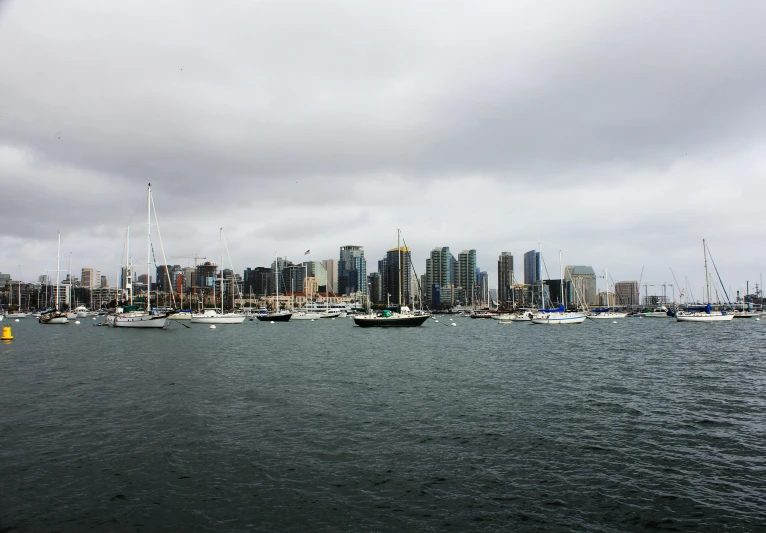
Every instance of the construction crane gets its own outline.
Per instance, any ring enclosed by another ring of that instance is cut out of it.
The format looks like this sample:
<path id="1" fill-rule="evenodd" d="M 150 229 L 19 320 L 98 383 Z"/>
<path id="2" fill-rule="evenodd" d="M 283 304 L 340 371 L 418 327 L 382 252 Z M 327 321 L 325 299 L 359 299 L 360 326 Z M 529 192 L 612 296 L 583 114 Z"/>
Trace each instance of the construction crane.
<path id="1" fill-rule="evenodd" d="M 195 261 L 195 267 L 199 266 L 198 265 L 198 261 L 201 260 L 205 260 L 208 258 L 206 257 L 199 257 L 197 253 L 193 256 L 175 256 L 171 258 L 174 259 L 184 258 L 189 259 L 194 259 Z"/>
<path id="2" fill-rule="evenodd" d="M 671 267 L 670 270 L 676 285 L 679 289 L 679 303 L 682 303 L 683 301 L 684 292 L 684 288 L 679 284 Z"/>

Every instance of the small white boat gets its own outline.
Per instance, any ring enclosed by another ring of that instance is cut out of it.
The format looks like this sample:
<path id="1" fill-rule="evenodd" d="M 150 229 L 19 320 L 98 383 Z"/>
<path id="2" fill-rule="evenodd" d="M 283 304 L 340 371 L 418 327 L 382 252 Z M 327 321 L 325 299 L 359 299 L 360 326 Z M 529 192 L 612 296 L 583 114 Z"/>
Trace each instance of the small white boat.
<path id="1" fill-rule="evenodd" d="M 707 322 L 730 321 L 734 318 L 734 315 L 729 313 L 712 311 L 708 313 L 704 311 L 698 312 L 689 312 L 679 311 L 676 315 L 676 322 Z"/>
<path id="2" fill-rule="evenodd" d="M 573 312 L 566 312 L 563 306 L 555 310 L 542 310 L 530 320 L 534 324 L 556 325 L 577 324 L 584 322 L 587 318 L 584 314 Z"/>
<path id="3" fill-rule="evenodd" d="M 13 312 L 15 313 L 10 313 L 6 315 L 8 319 L 19 319 L 28 317 L 27 313 L 19 312 Z"/>
<path id="4" fill-rule="evenodd" d="M 318 320 L 323 317 L 321 317 L 320 313 L 304 311 L 297 311 L 292 314 L 291 320 Z"/>
<path id="5" fill-rule="evenodd" d="M 589 319 L 612 319 L 610 320 L 626 318 L 628 314 L 624 312 L 605 311 L 601 312 L 592 312 L 585 316 Z"/>
<path id="6" fill-rule="evenodd" d="M 220 313 L 214 309 L 206 309 L 202 314 L 192 314 L 191 319 L 191 323 L 202 324 L 240 324 L 244 322 L 246 318 L 246 315 L 235 313 Z"/>
<path id="7" fill-rule="evenodd" d="M 179 311 L 173 313 L 168 316 L 168 320 L 175 320 L 184 321 L 192 319 L 192 311 Z"/>
<path id="8" fill-rule="evenodd" d="M 651 311 L 638 313 L 635 315 L 639 317 L 650 318 L 673 318 L 673 315 L 668 313 L 668 309 L 665 305 L 656 307 Z"/>

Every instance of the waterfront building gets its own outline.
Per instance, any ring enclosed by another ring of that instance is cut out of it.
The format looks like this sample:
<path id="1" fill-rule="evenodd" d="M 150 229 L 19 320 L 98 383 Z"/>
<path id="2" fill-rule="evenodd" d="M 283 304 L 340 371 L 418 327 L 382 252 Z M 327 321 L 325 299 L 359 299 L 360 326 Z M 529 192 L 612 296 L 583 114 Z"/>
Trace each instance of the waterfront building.
<path id="1" fill-rule="evenodd" d="M 450 252 L 449 247 L 437 247 L 432 250 L 429 257 L 426 261 L 425 286 L 423 287 L 426 303 L 432 307 L 438 308 L 439 304 L 435 303 L 431 297 L 434 293 L 432 289 L 434 285 L 438 285 L 440 290 L 444 287 L 452 286 L 454 283 L 454 258 Z"/>
<path id="2" fill-rule="evenodd" d="M 338 292 L 338 261 L 334 259 L 327 259 L 320 262 L 325 269 L 327 277 L 326 287 L 328 292 Z"/>
<path id="3" fill-rule="evenodd" d="M 591 266 L 575 265 L 568 265 L 565 269 L 565 279 L 571 280 L 574 286 L 575 292 L 575 298 L 579 297 L 580 301 L 588 305 L 598 305 L 596 285 L 596 277 L 595 272 Z"/>
<path id="4" fill-rule="evenodd" d="M 398 248 L 393 248 L 388 251 L 383 261 L 379 263 L 379 268 L 383 266 L 382 277 L 382 286 L 383 296 L 390 305 L 399 305 L 410 304 L 412 300 L 412 277 L 411 252 L 408 247 L 402 246 Z M 402 302 L 399 302 L 400 283 L 403 278 L 403 283 L 401 287 Z M 399 267 L 400 261 L 401 256 L 401 270 Z"/>
<path id="5" fill-rule="evenodd" d="M 367 291 L 367 286 L 366 261 L 364 255 L 364 251 L 362 246 L 349 245 L 340 247 L 340 256 L 337 273 L 338 277 L 338 283 L 337 292 L 342 295 L 351 295 L 360 292 L 365 295 Z"/>
<path id="6" fill-rule="evenodd" d="M 639 305 L 639 289 L 638 282 L 634 280 L 629 281 L 619 281 L 614 284 L 614 293 L 615 297 L 614 304 L 620 306 L 635 306 Z"/>
<path id="7" fill-rule="evenodd" d="M 97 281 L 100 276 L 100 272 L 95 271 L 93 268 L 81 268 L 81 286 L 88 289 L 93 288 L 97 285 Z"/>
<path id="8" fill-rule="evenodd" d="M 462 251 L 458 254 L 455 286 L 463 289 L 465 296 L 464 301 L 466 305 L 473 305 L 478 298 L 477 292 L 476 259 L 476 249 Z"/>
<path id="9" fill-rule="evenodd" d="M 304 292 L 304 282 L 306 269 L 304 268 L 302 264 L 298 265 L 290 263 L 281 268 L 281 275 L 283 286 L 281 289 L 285 292 Z"/>
<path id="10" fill-rule="evenodd" d="M 103 275 L 101 275 L 100 278 L 100 288 L 107 288 L 109 287 L 108 283 L 108 279 L 107 276 Z"/>
<path id="11" fill-rule="evenodd" d="M 209 261 L 206 262 L 196 267 L 195 279 L 195 283 L 194 287 L 208 292 L 212 292 L 214 283 L 217 276 L 217 266 Z"/>
<path id="12" fill-rule="evenodd" d="M 254 268 L 248 268 L 243 271 L 243 291 L 248 298 L 252 294 L 259 297 L 268 295 L 269 280 L 273 275 L 272 270 L 267 267 L 258 267 Z"/>
<path id="13" fill-rule="evenodd" d="M 498 302 L 500 306 L 508 307 L 513 300 L 512 287 L 516 282 L 514 278 L 514 272 L 513 255 L 509 252 L 502 252 L 498 259 Z"/>
<path id="14" fill-rule="evenodd" d="M 385 299 L 383 298 L 382 279 L 380 272 L 374 272 L 368 275 L 368 280 L 370 301 L 374 304 L 381 304 L 385 303 Z"/>
<path id="15" fill-rule="evenodd" d="M 477 300 L 483 304 L 481 305 L 489 305 L 490 299 L 489 288 L 488 273 L 485 271 L 480 271 L 479 274 L 478 284 L 479 293 L 477 296 Z"/>
<path id="16" fill-rule="evenodd" d="M 542 276 L 541 273 L 541 268 L 540 253 L 534 250 L 524 253 L 524 285 L 533 285 L 539 283 Z"/>
<path id="17" fill-rule="evenodd" d="M 326 290 L 328 282 L 328 274 L 326 269 L 322 262 L 318 261 L 308 261 L 303 263 L 307 273 L 307 276 L 316 278 L 318 283 L 319 287 L 324 288 L 321 290 Z"/>

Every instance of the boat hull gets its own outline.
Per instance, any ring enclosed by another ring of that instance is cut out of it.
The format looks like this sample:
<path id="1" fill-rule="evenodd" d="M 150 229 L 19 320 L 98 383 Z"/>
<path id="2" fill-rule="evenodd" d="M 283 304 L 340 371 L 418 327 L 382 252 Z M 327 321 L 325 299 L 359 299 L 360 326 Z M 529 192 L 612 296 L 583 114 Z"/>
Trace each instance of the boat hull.
<path id="1" fill-rule="evenodd" d="M 319 320 L 322 316 L 318 313 L 294 313 L 291 319 L 294 320 Z"/>
<path id="2" fill-rule="evenodd" d="M 598 313 L 590 315 L 586 315 L 588 319 L 621 319 L 627 317 L 627 313 L 613 313 L 609 312 L 607 313 Z"/>
<path id="3" fill-rule="evenodd" d="M 191 317 L 191 323 L 196 324 L 240 324 L 244 322 L 247 316 L 241 315 L 236 316 L 213 316 Z"/>
<path id="4" fill-rule="evenodd" d="M 69 322 L 68 317 L 61 315 L 63 316 L 57 316 L 51 317 L 41 316 L 38 321 L 42 324 L 68 324 Z"/>
<path id="5" fill-rule="evenodd" d="M 274 322 L 288 322 L 292 317 L 292 313 L 286 313 L 282 314 L 267 315 L 263 316 L 259 315 L 256 317 L 259 321 Z"/>
<path id="6" fill-rule="evenodd" d="M 428 315 L 415 315 L 411 316 L 377 317 L 361 316 L 363 317 L 354 317 L 354 324 L 362 327 L 415 327 L 420 326 L 427 321 L 430 316 Z"/>
<path id="7" fill-rule="evenodd" d="M 735 315 L 729 314 L 706 314 L 682 315 L 680 314 L 676 316 L 676 321 L 681 322 L 716 322 L 729 321 L 733 319 Z"/>
<path id="8" fill-rule="evenodd" d="M 164 328 L 168 322 L 167 316 L 145 315 L 119 315 L 113 316 L 107 319 L 108 323 L 113 327 L 128 328 Z"/>
<path id="9" fill-rule="evenodd" d="M 553 325 L 557 325 L 578 324 L 583 323 L 586 319 L 585 315 L 573 314 L 559 315 L 553 314 L 532 318 L 531 322 L 534 324 Z"/>

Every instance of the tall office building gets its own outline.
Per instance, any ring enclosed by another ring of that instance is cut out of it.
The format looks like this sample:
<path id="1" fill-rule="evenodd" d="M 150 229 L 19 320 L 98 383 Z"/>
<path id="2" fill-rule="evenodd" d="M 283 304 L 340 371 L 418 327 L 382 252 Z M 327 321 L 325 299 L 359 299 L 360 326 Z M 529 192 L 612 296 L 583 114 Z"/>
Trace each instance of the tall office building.
<path id="1" fill-rule="evenodd" d="M 81 287 L 89 289 L 96 287 L 98 278 L 96 271 L 92 268 L 82 268 L 81 273 Z"/>
<path id="2" fill-rule="evenodd" d="M 326 284 L 328 293 L 338 293 L 338 261 L 333 259 L 328 259 L 320 262 L 325 269 L 327 276 Z"/>
<path id="3" fill-rule="evenodd" d="M 100 278 L 100 287 L 103 288 L 108 288 L 108 281 L 107 276 L 103 275 L 101 275 Z"/>
<path id="4" fill-rule="evenodd" d="M 501 306 L 505 305 L 513 300 L 512 295 L 512 286 L 516 284 L 513 271 L 514 271 L 513 256 L 510 252 L 502 252 L 499 257 L 498 262 L 498 292 L 497 297 Z"/>
<path id="5" fill-rule="evenodd" d="M 539 283 L 542 276 L 541 273 L 541 268 L 540 253 L 534 250 L 524 253 L 524 285 L 533 285 Z"/>
<path id="6" fill-rule="evenodd" d="M 455 286 L 463 289 L 465 301 L 466 305 L 471 305 L 478 300 L 477 289 L 476 262 L 476 249 L 470 250 L 462 250 L 458 255 Z"/>
<path id="7" fill-rule="evenodd" d="M 272 270 L 267 267 L 257 267 L 255 268 L 247 268 L 243 273 L 243 291 L 248 298 L 251 294 L 257 297 L 265 296 L 268 294 L 269 280 L 272 275 Z"/>
<path id="8" fill-rule="evenodd" d="M 620 306 L 634 306 L 639 305 L 639 291 L 638 282 L 634 280 L 629 281 L 619 281 L 614 284 L 614 288 L 615 300 L 614 304 Z"/>
<path id="9" fill-rule="evenodd" d="M 382 281 L 383 297 L 393 305 L 405 305 L 411 303 L 412 293 L 412 276 L 411 253 L 409 248 L 403 246 L 399 248 L 393 248 L 388 251 L 384 260 L 379 263 L 379 269 L 382 268 Z M 400 292 L 400 284 L 401 286 L 401 301 L 399 300 Z M 399 268 L 400 262 L 400 256 L 402 268 Z M 400 282 L 403 278 L 403 284 Z"/>
<path id="10" fill-rule="evenodd" d="M 280 294 L 291 291 L 291 284 L 290 280 L 286 279 L 284 272 L 287 267 L 293 266 L 293 264 L 285 258 L 280 258 L 278 257 L 275 262 L 272 262 L 270 272 L 267 281 L 267 288 L 269 296 L 277 294 L 277 287 Z"/>
<path id="11" fill-rule="evenodd" d="M 454 281 L 453 277 L 454 273 L 453 261 L 454 259 L 450 251 L 449 247 L 436 247 L 430 253 L 430 257 L 426 259 L 425 286 L 421 288 L 427 303 L 433 306 L 439 306 L 439 303 L 433 302 L 434 286 L 439 286 L 439 293 L 441 289 L 453 285 Z"/>
<path id="12" fill-rule="evenodd" d="M 340 257 L 338 263 L 338 285 L 336 292 L 342 295 L 351 295 L 357 292 L 364 294 L 367 292 L 367 285 L 366 262 L 364 255 L 364 251 L 362 246 L 349 245 L 340 247 Z"/>
<path id="13" fill-rule="evenodd" d="M 486 303 L 488 305 L 490 300 L 489 289 L 489 282 L 488 273 L 485 271 L 479 271 L 478 284 L 479 291 L 476 297 L 478 301 L 482 303 Z"/>
<path id="14" fill-rule="evenodd" d="M 316 278 L 319 287 L 326 287 L 328 282 L 328 275 L 327 271 L 322 262 L 317 261 L 303 262 L 307 272 L 307 276 Z"/>
<path id="15" fill-rule="evenodd" d="M 596 287 L 596 276 L 592 266 L 572 265 L 568 265 L 565 269 L 565 279 L 572 281 L 575 298 L 579 298 L 579 300 L 589 305 L 597 305 L 598 301 Z"/>
<path id="16" fill-rule="evenodd" d="M 374 304 L 382 304 L 386 302 L 382 295 L 383 294 L 382 287 L 382 278 L 379 272 L 374 272 L 368 275 L 369 293 L 370 301 Z"/>

